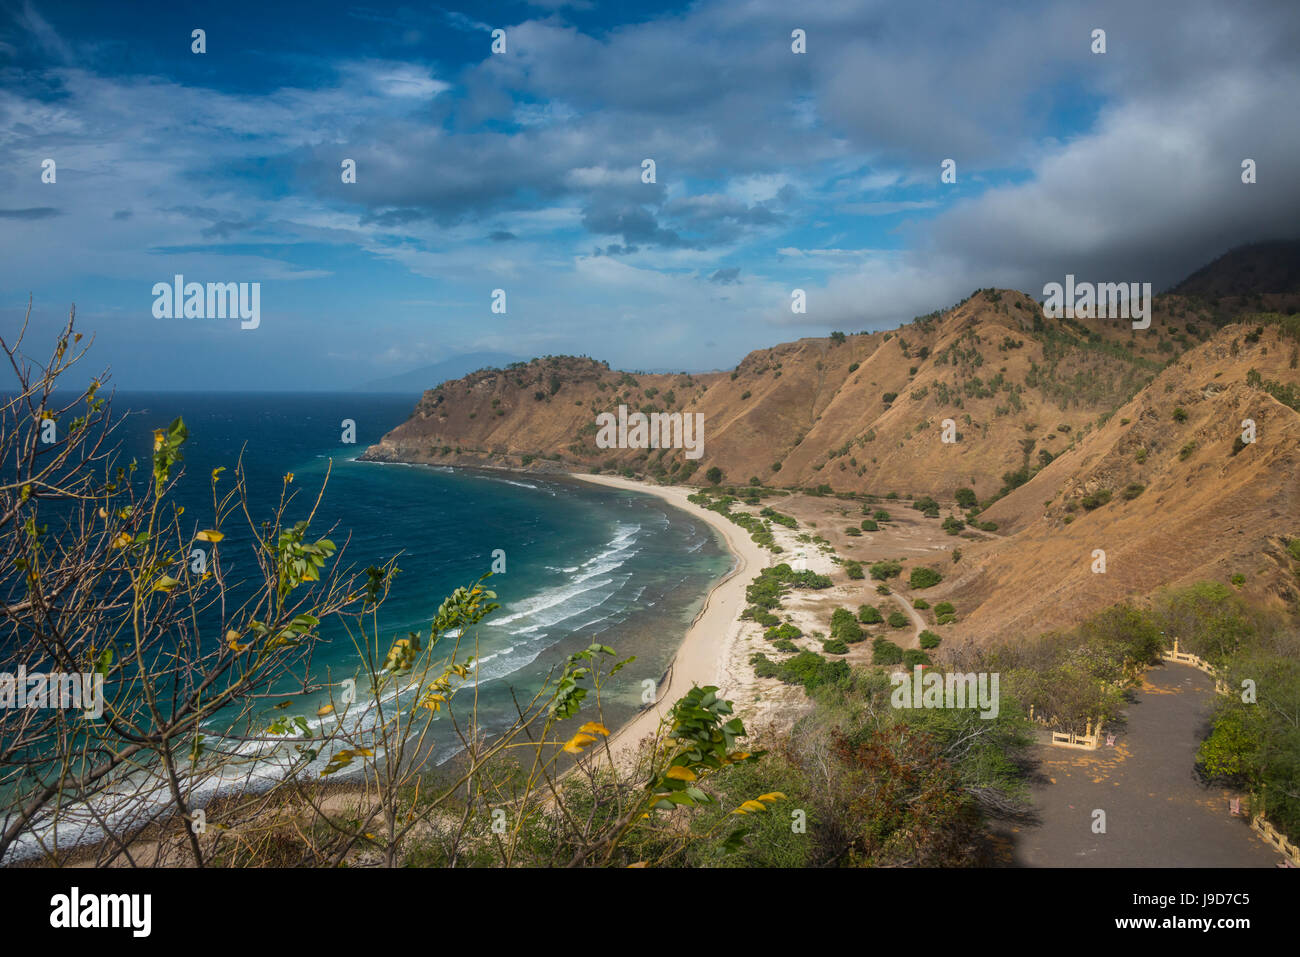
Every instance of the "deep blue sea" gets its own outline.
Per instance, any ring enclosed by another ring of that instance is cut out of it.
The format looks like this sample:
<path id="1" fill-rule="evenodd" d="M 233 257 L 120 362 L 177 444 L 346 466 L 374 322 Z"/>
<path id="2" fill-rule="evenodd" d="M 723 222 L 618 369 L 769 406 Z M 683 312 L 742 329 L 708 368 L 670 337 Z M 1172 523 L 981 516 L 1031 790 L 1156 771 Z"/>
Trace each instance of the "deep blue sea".
<path id="1" fill-rule="evenodd" d="M 606 703 L 609 721 L 623 721 L 640 705 L 643 678 L 660 679 L 712 582 L 729 569 L 732 560 L 708 525 L 647 495 L 603 488 L 569 478 L 359 462 L 357 456 L 412 412 L 417 398 L 380 395 L 119 393 L 113 402 L 114 414 L 128 413 L 123 429 L 125 455 L 149 462 L 153 431 L 180 416 L 188 428 L 183 475 L 173 497 L 185 508 L 185 527 L 212 527 L 211 471 L 225 465 L 227 481 L 242 455 L 255 520 L 268 519 L 291 471 L 297 497 L 286 518 L 305 518 L 329 472 L 324 495 L 308 539 L 329 535 L 341 548 L 334 561 L 359 570 L 396 557 L 400 572 L 380 613 L 380 631 L 393 640 L 418 630 L 426 636 L 439 603 L 457 586 L 471 584 L 491 568 L 494 549 L 504 550 L 507 570 L 488 581 L 501 606 L 478 630 L 478 724 L 486 733 L 501 728 L 514 714 L 513 696 L 526 700 L 566 656 L 596 640 L 638 660 L 618 674 Z M 339 627 L 326 624 L 321 633 L 330 643 L 312 664 L 316 675 L 338 678 L 357 674 L 357 650 Z M 223 526 L 222 561 L 227 579 L 237 581 L 256 570 L 246 519 Z M 435 736 L 434 761 L 442 761 L 458 749 L 455 735 Z M 297 699 L 291 711 L 314 716 L 316 701 Z M 355 444 L 344 444 L 344 420 L 355 422 Z"/>

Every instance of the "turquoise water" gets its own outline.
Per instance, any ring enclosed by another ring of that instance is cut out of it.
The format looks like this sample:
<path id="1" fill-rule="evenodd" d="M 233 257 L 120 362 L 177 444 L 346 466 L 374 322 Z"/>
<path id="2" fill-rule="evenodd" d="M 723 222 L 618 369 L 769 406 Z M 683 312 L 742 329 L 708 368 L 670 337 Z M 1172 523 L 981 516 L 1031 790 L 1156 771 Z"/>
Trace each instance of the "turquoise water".
<path id="1" fill-rule="evenodd" d="M 268 516 L 289 471 L 300 497 L 287 518 L 304 518 L 332 466 L 310 539 L 327 534 L 341 546 L 337 561 L 360 570 L 395 557 L 401 571 L 379 617 L 386 640 L 424 632 L 443 597 L 490 570 L 496 548 L 505 552 L 506 571 L 488 581 L 502 607 L 478 629 L 478 723 L 488 733 L 504 727 L 515 714 L 512 696 L 527 700 L 565 656 L 595 641 L 639 658 L 615 678 L 607 719 L 621 722 L 640 705 L 643 679 L 659 680 L 712 582 L 729 569 L 732 560 L 708 525 L 647 495 L 609 489 L 567 478 L 360 462 L 354 458 L 410 414 L 415 399 L 361 395 L 118 395 L 113 408 L 132 411 L 126 426 L 129 452 L 147 461 L 154 429 L 182 415 L 190 432 L 177 499 L 198 529 L 211 514 L 210 472 L 221 465 L 232 471 L 242 451 L 256 521 Z M 340 629 L 326 624 L 321 633 L 330 643 L 314 660 L 315 675 L 339 678 L 357 674 L 357 651 Z M 228 525 L 221 552 L 228 577 L 239 581 L 242 563 L 255 572 L 246 522 L 243 534 Z M 456 738 L 435 736 L 434 760 L 443 760 L 457 749 Z M 291 713 L 314 714 L 318 701 L 297 699 Z M 355 444 L 343 444 L 343 421 L 355 422 Z"/>

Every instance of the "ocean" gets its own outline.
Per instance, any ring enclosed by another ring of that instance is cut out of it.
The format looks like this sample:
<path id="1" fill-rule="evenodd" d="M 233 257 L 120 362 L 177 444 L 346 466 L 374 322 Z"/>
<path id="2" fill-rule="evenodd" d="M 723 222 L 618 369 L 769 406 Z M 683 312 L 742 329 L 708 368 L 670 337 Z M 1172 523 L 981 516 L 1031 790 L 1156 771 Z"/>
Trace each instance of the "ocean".
<path id="1" fill-rule="evenodd" d="M 387 395 L 119 393 L 113 400 L 114 415 L 125 416 L 120 437 L 124 461 L 135 457 L 147 469 L 155 430 L 181 416 L 188 430 L 179 483 L 171 498 L 184 509 L 185 528 L 212 528 L 211 470 L 225 466 L 222 482 L 230 481 L 242 456 L 254 521 L 270 518 L 289 472 L 298 496 L 286 515 L 289 522 L 306 517 L 328 472 L 328 481 L 307 540 L 329 536 L 341 549 L 333 560 L 358 571 L 396 557 L 400 571 L 378 617 L 385 644 L 418 630 L 426 637 L 438 605 L 457 586 L 470 585 L 492 568 L 494 550 L 504 551 L 506 571 L 487 580 L 501 606 L 479 626 L 477 687 L 466 685 L 451 702 L 461 727 L 470 694 L 477 693 L 477 725 L 487 735 L 507 727 L 515 715 L 515 699 L 528 700 L 574 652 L 596 641 L 636 660 L 614 677 L 601 695 L 607 724 L 614 728 L 642 706 L 643 681 L 661 678 L 713 582 L 729 570 L 733 558 L 709 525 L 649 495 L 597 486 L 567 477 L 356 461 L 362 451 L 410 414 L 417 398 Z M 326 620 L 320 630 L 325 641 L 311 663 L 314 677 L 361 677 L 357 650 L 340 625 Z M 223 525 L 222 562 L 227 579 L 236 582 L 258 574 L 246 521 L 238 514 L 242 528 Z M 304 715 L 317 725 L 316 708 L 329 699 L 324 693 L 315 699 L 298 695 L 286 712 L 271 697 L 252 714 L 253 727 L 286 714 Z M 444 713 L 445 733 L 436 724 L 427 760 L 440 764 L 458 752 L 460 743 Z M 355 443 L 344 443 L 345 419 L 355 424 Z"/>

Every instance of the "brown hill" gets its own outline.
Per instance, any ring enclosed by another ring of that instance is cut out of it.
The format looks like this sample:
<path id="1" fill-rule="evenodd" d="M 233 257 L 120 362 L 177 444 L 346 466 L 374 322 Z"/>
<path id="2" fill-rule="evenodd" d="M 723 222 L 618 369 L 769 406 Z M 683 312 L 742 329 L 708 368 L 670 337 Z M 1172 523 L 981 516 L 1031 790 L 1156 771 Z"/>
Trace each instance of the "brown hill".
<path id="1" fill-rule="evenodd" d="M 617 471 L 661 480 L 700 483 L 709 468 L 721 468 L 725 482 L 790 487 L 828 486 L 840 492 L 911 492 L 951 498 L 957 486 L 972 486 L 983 500 L 997 494 L 1019 470 L 1035 467 L 1134 394 L 1174 357 L 1214 332 L 1213 313 L 1179 296 L 1157 298 L 1151 329 L 1138 331 L 1122 320 L 1045 320 L 1036 302 L 1019 292 L 983 290 L 945 313 L 922 317 L 895 331 L 799 340 L 751 353 L 732 372 L 697 375 L 631 375 L 586 358 L 551 357 L 475 373 L 426 392 L 412 417 L 365 453 L 375 459 L 581 471 Z M 689 462 L 681 450 L 598 449 L 596 414 L 615 411 L 621 402 L 631 410 L 701 412 L 706 417 L 703 458 Z M 950 417 L 961 435 L 955 445 L 941 442 L 942 422 Z"/>
<path id="2" fill-rule="evenodd" d="M 1046 319 L 1039 304 L 1018 291 L 981 290 L 956 306 L 890 331 L 803 339 L 750 353 L 733 371 L 697 375 L 632 375 L 587 358 L 549 357 L 475 373 L 426 392 L 412 417 L 365 453 L 372 459 L 584 472 L 613 471 L 654 480 L 702 484 L 708 469 L 721 469 L 724 484 L 808 489 L 821 494 L 931 496 L 951 505 L 959 489 L 973 489 L 980 503 L 965 514 L 987 530 L 952 539 L 963 554 L 933 597 L 952 599 L 961 610 L 960 637 L 978 641 L 1069 625 L 1113 602 L 1204 578 L 1233 579 L 1264 603 L 1300 602 L 1289 539 L 1300 534 L 1300 345 L 1294 244 L 1268 244 L 1225 256 L 1155 301 L 1150 329 L 1134 330 L 1126 320 Z M 689 462 L 681 450 L 598 449 L 596 416 L 622 405 L 644 412 L 701 412 L 705 417 L 703 457 Z M 1254 421 L 1256 442 L 1240 442 L 1245 419 Z M 944 419 L 956 426 L 957 442 L 941 441 Z M 1094 572 L 1098 549 L 1105 553 L 1105 573 Z M 1288 312 L 1255 313 L 1262 301 Z"/>
<path id="3" fill-rule="evenodd" d="M 962 572 L 942 585 L 943 594 L 971 610 L 962 624 L 963 637 L 974 639 L 1018 633 L 1031 634 L 1072 623 L 1116 601 L 1207 578 L 1228 581 L 1240 574 L 1240 587 L 1266 605 L 1300 601 L 1288 539 L 1300 533 L 1300 380 L 1297 339 L 1278 326 L 1231 325 L 1163 371 L 1147 388 L 1021 486 L 982 512 L 979 520 L 997 522 L 1001 538 L 963 548 Z M 1242 443 L 1243 421 L 1254 422 L 1256 442 Z M 1094 572 L 1097 549 L 1105 552 L 1105 573 Z"/>

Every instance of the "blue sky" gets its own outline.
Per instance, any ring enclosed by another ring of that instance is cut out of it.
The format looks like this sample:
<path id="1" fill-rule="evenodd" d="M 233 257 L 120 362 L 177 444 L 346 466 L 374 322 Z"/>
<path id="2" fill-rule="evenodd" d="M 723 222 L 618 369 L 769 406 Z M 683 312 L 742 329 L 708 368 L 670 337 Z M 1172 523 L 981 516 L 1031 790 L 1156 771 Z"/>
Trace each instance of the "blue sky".
<path id="1" fill-rule="evenodd" d="M 118 388 L 317 389 L 351 385 L 472 351 L 592 355 L 626 369 L 729 368 L 749 350 L 802 336 L 888 327 L 994 284 L 1037 293 L 1062 276 L 1169 284 L 1239 242 L 1296 235 L 1300 198 L 1300 53 L 1298 5 L 1262 2 L 966 3 L 745 0 L 652 6 L 553 2 L 444 6 L 295 4 L 0 3 L 0 335 L 12 338 L 32 294 L 36 353 L 75 302 L 82 329 L 96 336 L 92 365 L 111 367 Z M 178 274 L 196 282 L 261 282 L 261 324 L 153 318 L 151 287 Z M 1258 183 L 1241 184 L 1240 161 L 1257 160 Z M 793 288 L 807 290 L 807 314 L 790 313 Z M 957 183 L 939 182 L 943 159 L 957 161 Z M 357 161 L 357 183 L 340 182 L 343 159 Z M 1106 29 L 1107 53 L 1091 53 L 1091 32 Z M 205 29 L 207 53 L 191 53 L 192 29 Z M 492 314 L 491 293 L 506 290 L 507 314 Z M 806 31 L 807 53 L 791 52 L 792 30 Z M 505 30 L 506 52 L 491 53 L 491 30 Z M 43 159 L 56 160 L 57 182 L 41 182 Z M 657 183 L 642 183 L 643 159 L 655 159 Z"/>

